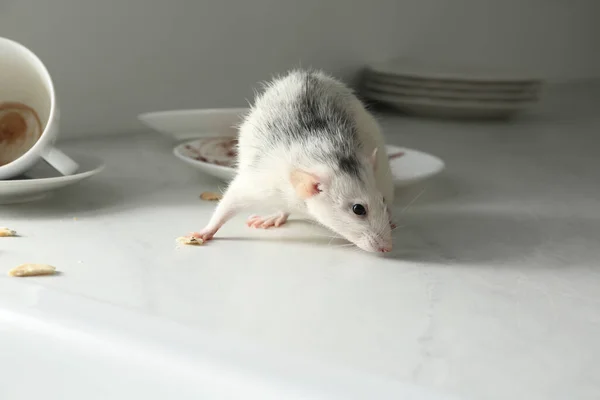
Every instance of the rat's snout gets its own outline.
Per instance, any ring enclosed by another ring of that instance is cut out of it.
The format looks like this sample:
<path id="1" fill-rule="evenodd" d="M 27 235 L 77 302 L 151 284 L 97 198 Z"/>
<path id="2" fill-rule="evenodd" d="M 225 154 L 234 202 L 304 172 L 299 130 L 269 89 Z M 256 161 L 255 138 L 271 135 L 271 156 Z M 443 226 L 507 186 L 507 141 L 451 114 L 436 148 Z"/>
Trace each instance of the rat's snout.
<path id="1" fill-rule="evenodd" d="M 379 243 L 378 252 L 382 253 L 386 253 L 391 252 L 391 251 L 393 247 L 391 239 Z"/>
<path id="2" fill-rule="evenodd" d="M 369 252 L 386 253 L 391 252 L 393 247 L 391 238 L 387 239 L 379 238 L 373 238 L 365 237 L 355 245 L 364 250 Z"/>
<path id="3" fill-rule="evenodd" d="M 386 246 L 384 246 L 379 248 L 378 251 L 381 253 L 386 253 L 391 251 L 392 250 L 392 246 L 390 245 Z"/>

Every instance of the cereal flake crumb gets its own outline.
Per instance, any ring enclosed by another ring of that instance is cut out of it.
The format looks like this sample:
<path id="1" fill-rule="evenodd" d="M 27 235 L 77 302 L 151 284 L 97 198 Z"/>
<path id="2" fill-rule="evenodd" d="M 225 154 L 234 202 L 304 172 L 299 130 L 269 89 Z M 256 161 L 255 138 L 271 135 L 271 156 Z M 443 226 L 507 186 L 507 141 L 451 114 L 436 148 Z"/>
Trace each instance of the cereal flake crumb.
<path id="1" fill-rule="evenodd" d="M 205 201 L 217 201 L 221 200 L 222 196 L 221 194 L 214 192 L 203 192 L 200 196 L 201 199 Z"/>
<path id="2" fill-rule="evenodd" d="M 188 245 L 203 245 L 204 241 L 200 238 L 196 238 L 191 236 L 183 236 L 185 237 L 181 237 L 177 238 L 177 242 L 181 244 Z"/>
<path id="3" fill-rule="evenodd" d="M 11 229 L 3 227 L 0 227 L 0 237 L 13 237 L 17 235 L 17 232 Z"/>
<path id="4" fill-rule="evenodd" d="M 56 272 L 56 268 L 52 266 L 44 264 L 33 264 L 29 263 L 27 264 L 23 264 L 11 269 L 8 273 L 9 276 L 16 277 L 38 276 L 45 275 L 51 275 Z"/>

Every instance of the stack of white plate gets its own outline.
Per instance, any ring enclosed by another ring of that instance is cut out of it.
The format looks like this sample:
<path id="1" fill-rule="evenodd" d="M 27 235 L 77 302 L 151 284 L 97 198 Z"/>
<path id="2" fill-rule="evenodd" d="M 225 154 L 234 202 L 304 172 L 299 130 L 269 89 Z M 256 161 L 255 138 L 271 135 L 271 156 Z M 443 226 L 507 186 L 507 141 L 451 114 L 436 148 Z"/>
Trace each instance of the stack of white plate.
<path id="1" fill-rule="evenodd" d="M 539 99 L 541 79 L 512 72 L 486 70 L 462 66 L 447 66 L 427 64 L 404 59 L 399 59 L 390 62 L 369 66 L 366 71 L 362 87 L 362 93 L 365 98 L 386 104 L 404 112 L 417 115 L 431 117 L 472 118 L 506 118 L 526 108 Z"/>

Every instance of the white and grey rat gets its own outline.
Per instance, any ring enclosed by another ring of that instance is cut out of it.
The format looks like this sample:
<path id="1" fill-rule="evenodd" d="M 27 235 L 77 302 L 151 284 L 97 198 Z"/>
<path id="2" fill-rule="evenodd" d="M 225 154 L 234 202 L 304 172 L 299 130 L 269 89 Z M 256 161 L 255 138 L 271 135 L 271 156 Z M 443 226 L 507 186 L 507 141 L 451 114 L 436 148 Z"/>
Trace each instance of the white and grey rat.
<path id="1" fill-rule="evenodd" d="M 304 213 L 366 251 L 375 252 L 389 252 L 392 248 L 390 207 L 393 201 L 394 188 L 383 136 L 377 122 L 348 87 L 339 81 L 319 71 L 294 71 L 267 84 L 263 93 L 258 95 L 253 106 L 240 127 L 239 134 L 237 175 L 230 184 L 206 227 L 193 235 L 209 241 L 223 224 L 242 209 L 257 204 L 273 207 L 278 213 L 264 217 L 251 216 L 247 225 L 257 228 L 277 227 L 285 223 L 291 211 Z"/>

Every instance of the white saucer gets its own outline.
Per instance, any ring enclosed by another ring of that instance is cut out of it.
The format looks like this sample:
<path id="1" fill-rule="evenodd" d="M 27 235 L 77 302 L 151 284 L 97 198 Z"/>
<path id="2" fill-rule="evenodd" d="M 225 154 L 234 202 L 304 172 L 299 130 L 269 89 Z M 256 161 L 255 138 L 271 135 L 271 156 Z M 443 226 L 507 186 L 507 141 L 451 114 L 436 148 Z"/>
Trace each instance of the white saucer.
<path id="1" fill-rule="evenodd" d="M 214 137 L 193 140 L 176 146 L 173 151 L 176 157 L 209 175 L 228 181 L 236 175 L 233 166 L 236 157 L 230 153 L 230 146 L 225 144 L 230 143 L 233 138 Z M 394 184 L 397 188 L 416 183 L 436 175 L 445 168 L 444 162 L 437 157 L 420 151 L 390 145 L 386 147 L 387 154 L 391 156 L 390 165 L 394 178 Z M 401 156 L 393 157 L 400 154 Z"/>
<path id="2" fill-rule="evenodd" d="M 12 204 L 32 201 L 41 199 L 53 191 L 79 182 L 100 172 L 104 169 L 104 163 L 100 160 L 94 157 L 74 154 L 69 154 L 80 166 L 78 173 L 67 176 L 62 176 L 42 161 L 37 164 L 24 176 L 17 177 L 10 180 L 0 180 L 0 204 Z"/>

